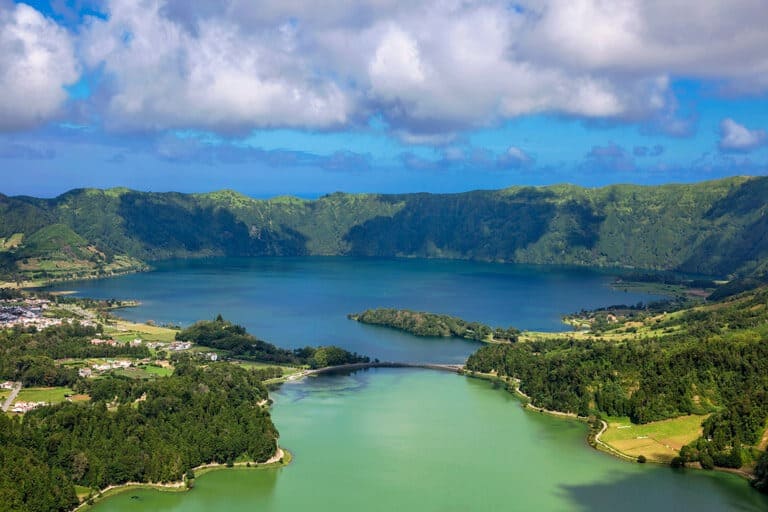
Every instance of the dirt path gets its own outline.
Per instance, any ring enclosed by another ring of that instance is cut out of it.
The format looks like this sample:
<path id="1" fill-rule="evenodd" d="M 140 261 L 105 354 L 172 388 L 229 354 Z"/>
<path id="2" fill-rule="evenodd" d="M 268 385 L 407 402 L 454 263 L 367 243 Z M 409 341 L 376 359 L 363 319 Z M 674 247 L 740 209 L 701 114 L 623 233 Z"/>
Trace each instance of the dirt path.
<path id="1" fill-rule="evenodd" d="M 761 450 L 765 451 L 768 446 L 768 429 L 766 429 L 759 443 L 758 448 Z"/>

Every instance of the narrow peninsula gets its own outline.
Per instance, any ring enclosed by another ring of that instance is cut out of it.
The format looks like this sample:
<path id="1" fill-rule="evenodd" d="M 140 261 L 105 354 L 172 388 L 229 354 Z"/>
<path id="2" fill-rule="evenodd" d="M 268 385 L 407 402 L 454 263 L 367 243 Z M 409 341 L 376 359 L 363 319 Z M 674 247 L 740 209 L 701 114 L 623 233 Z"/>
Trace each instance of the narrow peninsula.
<path id="1" fill-rule="evenodd" d="M 379 309 L 370 309 L 358 314 L 349 314 L 348 318 L 362 323 L 387 327 L 403 331 L 420 337 L 457 337 L 475 341 L 494 343 L 511 343 L 517 341 L 520 331 L 514 327 L 502 328 L 493 328 L 478 322 L 468 322 L 460 318 L 447 315 L 413 311 L 405 309 L 377 308 Z"/>

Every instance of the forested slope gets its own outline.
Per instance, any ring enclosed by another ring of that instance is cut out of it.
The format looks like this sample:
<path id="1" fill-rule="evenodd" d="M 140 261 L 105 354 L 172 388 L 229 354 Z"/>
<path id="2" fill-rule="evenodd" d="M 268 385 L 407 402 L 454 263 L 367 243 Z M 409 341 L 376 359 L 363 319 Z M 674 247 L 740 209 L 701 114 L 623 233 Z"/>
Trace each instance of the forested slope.
<path id="1" fill-rule="evenodd" d="M 267 461 L 276 451 L 278 434 L 267 410 L 256 405 L 268 396 L 262 380 L 269 375 L 224 363 L 200 367 L 181 361 L 171 377 L 148 381 L 129 379 L 106 379 L 83 382 L 92 398 L 91 404 L 69 403 L 35 409 L 20 419 L 0 415 L 0 502 L 2 510 L 71 510 L 78 504 L 74 484 L 96 489 L 127 482 L 169 482 L 179 480 L 188 470 L 204 463 L 232 461 L 241 456 L 256 461 Z"/>
<path id="2" fill-rule="evenodd" d="M 330 255 L 436 257 L 544 264 L 599 265 L 671 270 L 716 275 L 764 273 L 768 256 L 767 178 L 734 178 L 710 182 L 652 187 L 620 185 L 594 189 L 565 185 L 545 187 L 517 187 L 496 191 L 477 191 L 458 194 L 413 194 L 389 195 L 336 193 L 313 200 L 282 197 L 259 201 L 228 190 L 206 194 L 148 193 L 122 189 L 98 190 L 86 189 L 74 190 L 53 199 L 0 196 L 0 262 L 6 273 L 63 275 L 72 261 L 93 272 L 140 267 L 142 262 L 167 258 L 217 255 L 240 256 Z M 46 250 L 53 225 L 58 236 L 72 241 L 70 254 Z"/>
<path id="3" fill-rule="evenodd" d="M 493 372 L 520 380 L 520 388 L 539 407 L 587 415 L 629 416 L 634 423 L 644 423 L 690 414 L 709 414 L 703 425 L 703 437 L 681 451 L 681 462 L 699 462 L 705 467 L 717 466 L 736 467 L 762 457 L 763 471 L 768 463 L 765 453 L 747 447 L 760 445 L 768 417 L 768 286 L 719 301 L 671 313 L 634 313 L 632 318 L 612 318 L 610 323 L 599 322 L 600 329 L 588 334 L 545 336 L 535 341 L 482 347 L 467 360 L 467 368 L 472 371 Z"/>

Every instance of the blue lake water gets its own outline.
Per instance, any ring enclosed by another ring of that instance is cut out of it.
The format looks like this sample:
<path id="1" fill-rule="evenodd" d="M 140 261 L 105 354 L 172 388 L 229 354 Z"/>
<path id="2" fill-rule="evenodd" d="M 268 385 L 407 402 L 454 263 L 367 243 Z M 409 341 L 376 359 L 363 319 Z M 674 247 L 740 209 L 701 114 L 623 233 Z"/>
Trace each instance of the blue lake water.
<path id="1" fill-rule="evenodd" d="M 238 259 L 223 258 L 161 262 L 154 271 L 114 278 L 62 284 L 54 289 L 78 291 L 78 295 L 97 298 L 138 299 L 142 306 L 120 310 L 119 315 L 131 320 L 187 325 L 199 319 L 211 319 L 220 313 L 227 319 L 243 325 L 254 335 L 283 347 L 334 344 L 380 360 L 460 363 L 479 346 L 464 340 L 419 338 L 380 327 L 363 325 L 347 319 L 347 314 L 377 307 L 394 307 L 448 314 L 494 326 L 513 326 L 521 329 L 551 331 L 567 329 L 560 317 L 566 313 L 615 304 L 633 304 L 659 298 L 648 294 L 619 291 L 610 286 L 613 278 L 607 274 L 587 269 L 515 265 L 446 260 L 388 259 L 366 259 L 335 257 Z"/>

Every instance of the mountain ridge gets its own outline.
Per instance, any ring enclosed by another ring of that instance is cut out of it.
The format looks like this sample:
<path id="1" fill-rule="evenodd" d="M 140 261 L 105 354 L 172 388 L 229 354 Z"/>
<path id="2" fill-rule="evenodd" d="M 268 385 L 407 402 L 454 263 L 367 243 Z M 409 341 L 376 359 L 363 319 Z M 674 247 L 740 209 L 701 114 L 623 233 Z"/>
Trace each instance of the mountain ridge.
<path id="1" fill-rule="evenodd" d="M 20 269 L 19 262 L 35 258 L 43 261 L 52 256 L 23 243 L 43 228 L 57 224 L 64 225 L 110 262 L 118 256 L 137 264 L 160 259 L 214 256 L 284 256 L 341 255 L 385 257 L 433 257 L 519 263 L 627 267 L 648 270 L 665 270 L 721 276 L 743 276 L 766 272 L 768 257 L 768 177 L 734 177 L 691 184 L 646 185 L 612 185 L 594 189 L 564 183 L 540 187 L 522 186 L 448 194 L 417 193 L 397 194 L 350 194 L 338 192 L 312 200 L 286 196 L 258 200 L 229 189 L 198 194 L 141 192 L 121 187 L 109 189 L 74 189 L 50 199 L 0 195 L 0 240 L 23 240 L 8 249 L 0 243 L 0 263 L 6 275 L 22 271 L 27 277 L 46 272 L 45 267 Z M 94 261 L 93 273 L 103 269 L 99 261 Z M 66 272 L 65 261 L 58 265 Z"/>

